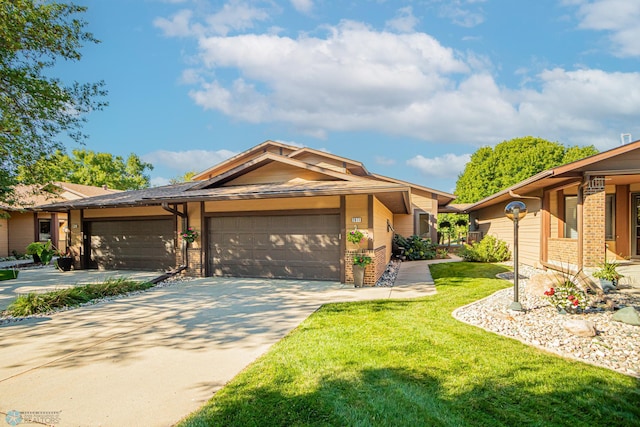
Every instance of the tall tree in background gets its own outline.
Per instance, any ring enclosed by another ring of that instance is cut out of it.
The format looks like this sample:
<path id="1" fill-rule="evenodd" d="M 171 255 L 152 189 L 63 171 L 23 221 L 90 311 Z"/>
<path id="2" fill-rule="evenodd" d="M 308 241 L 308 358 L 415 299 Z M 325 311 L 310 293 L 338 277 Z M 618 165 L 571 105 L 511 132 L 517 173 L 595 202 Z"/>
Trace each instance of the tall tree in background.
<path id="1" fill-rule="evenodd" d="M 170 179 L 170 184 L 177 184 L 186 182 L 190 182 L 197 172 L 195 171 L 188 171 L 183 174 L 183 175 Z"/>
<path id="2" fill-rule="evenodd" d="M 153 170 L 153 165 L 143 162 L 136 154 L 130 154 L 126 160 L 120 156 L 114 156 L 109 153 L 97 153 L 90 150 L 78 149 L 72 151 L 72 157 L 59 150 L 52 154 L 41 158 L 28 167 L 19 167 L 17 177 L 20 182 L 28 184 L 43 183 L 55 181 L 61 181 L 94 186 L 107 186 L 112 189 L 126 190 L 139 189 L 149 187 L 150 177 L 144 172 Z"/>
<path id="3" fill-rule="evenodd" d="M 80 131 L 86 119 L 84 115 L 90 111 L 102 109 L 106 104 L 101 98 L 106 95 L 103 82 L 82 84 L 77 82 L 66 84 L 47 73 L 60 60 L 77 61 L 81 59 L 80 50 L 85 43 L 99 43 L 90 32 L 83 31 L 87 23 L 79 17 L 87 8 L 53 1 L 27 0 L 0 0 L 0 202 L 10 199 L 11 187 L 14 183 L 18 167 L 30 165 L 45 154 L 64 147 L 58 137 L 62 134 L 80 142 L 86 136 Z"/>
<path id="4" fill-rule="evenodd" d="M 528 136 L 505 141 L 493 147 L 482 147 L 475 152 L 458 178 L 455 191 L 457 203 L 469 203 L 478 201 L 545 170 L 575 161 L 597 153 L 597 149 L 592 145 L 584 147 L 573 146 L 568 148 L 562 144 Z"/>

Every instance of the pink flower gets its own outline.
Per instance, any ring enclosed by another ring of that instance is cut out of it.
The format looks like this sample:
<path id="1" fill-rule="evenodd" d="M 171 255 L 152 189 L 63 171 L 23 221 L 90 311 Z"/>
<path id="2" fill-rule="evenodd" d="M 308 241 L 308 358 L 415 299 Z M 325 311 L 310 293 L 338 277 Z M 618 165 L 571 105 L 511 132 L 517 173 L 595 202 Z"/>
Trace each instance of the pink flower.
<path id="1" fill-rule="evenodd" d="M 568 298 L 569 301 L 572 301 L 577 298 L 573 295 L 569 295 Z"/>

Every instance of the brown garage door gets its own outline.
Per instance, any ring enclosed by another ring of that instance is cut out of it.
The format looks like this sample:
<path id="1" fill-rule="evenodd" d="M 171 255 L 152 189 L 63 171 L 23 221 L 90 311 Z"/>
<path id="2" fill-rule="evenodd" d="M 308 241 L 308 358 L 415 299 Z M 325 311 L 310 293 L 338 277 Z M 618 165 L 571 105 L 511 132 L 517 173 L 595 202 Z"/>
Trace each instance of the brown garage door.
<path id="1" fill-rule="evenodd" d="M 103 269 L 165 270 L 175 266 L 174 231 L 174 219 L 146 219 L 131 221 L 122 220 L 102 221 L 93 221 L 87 224 L 90 238 L 91 266 Z"/>
<path id="2" fill-rule="evenodd" d="M 340 226 L 339 215 L 272 215 L 270 216 L 234 216 L 209 218 L 208 226 L 209 234 L 209 273 L 215 276 L 284 278 L 294 278 L 320 280 L 340 280 Z"/>

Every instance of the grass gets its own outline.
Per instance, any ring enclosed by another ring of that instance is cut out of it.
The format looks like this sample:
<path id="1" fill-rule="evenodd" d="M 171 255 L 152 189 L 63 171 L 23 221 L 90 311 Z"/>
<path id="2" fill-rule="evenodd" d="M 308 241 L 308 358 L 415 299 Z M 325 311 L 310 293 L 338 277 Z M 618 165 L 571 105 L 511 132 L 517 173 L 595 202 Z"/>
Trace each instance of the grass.
<path id="1" fill-rule="evenodd" d="M 505 267 L 489 264 L 450 263 L 434 265 L 432 269 L 438 290 L 438 295 L 417 300 L 397 301 L 391 300 L 327 305 L 314 314 L 261 358 L 238 375 L 199 410 L 182 421 L 180 426 L 322 426 L 326 425 L 355 426 L 511 426 L 515 425 L 538 426 L 625 426 L 640 425 L 640 381 L 605 369 L 563 359 L 520 343 L 456 321 L 451 315 L 453 309 L 488 295 L 511 284 L 494 278 Z"/>
<path id="2" fill-rule="evenodd" d="M 48 313 L 66 307 L 72 307 L 97 299 L 147 289 L 154 286 L 152 283 L 135 281 L 124 278 L 110 278 L 102 283 L 90 284 L 67 288 L 44 293 L 30 293 L 20 296 L 7 308 L 6 313 L 12 316 L 17 317 Z"/>

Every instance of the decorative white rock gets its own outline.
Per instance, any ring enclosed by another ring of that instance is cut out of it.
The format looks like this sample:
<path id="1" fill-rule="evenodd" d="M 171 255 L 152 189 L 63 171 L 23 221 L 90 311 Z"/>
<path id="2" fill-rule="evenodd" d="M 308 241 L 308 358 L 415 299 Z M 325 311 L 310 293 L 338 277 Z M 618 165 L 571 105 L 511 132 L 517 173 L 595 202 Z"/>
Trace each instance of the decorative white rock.
<path id="1" fill-rule="evenodd" d="M 577 319 L 570 319 L 564 322 L 563 327 L 566 331 L 574 335 L 582 337 L 592 337 L 596 336 L 597 332 L 594 323 L 590 321 Z"/>

